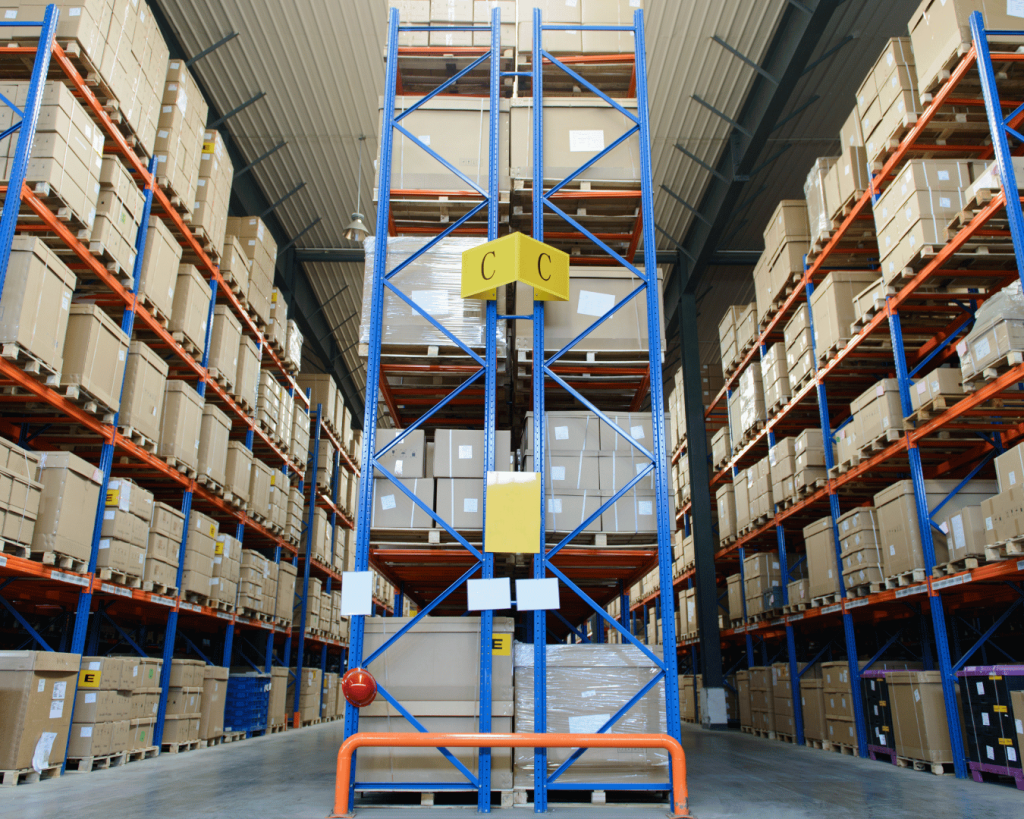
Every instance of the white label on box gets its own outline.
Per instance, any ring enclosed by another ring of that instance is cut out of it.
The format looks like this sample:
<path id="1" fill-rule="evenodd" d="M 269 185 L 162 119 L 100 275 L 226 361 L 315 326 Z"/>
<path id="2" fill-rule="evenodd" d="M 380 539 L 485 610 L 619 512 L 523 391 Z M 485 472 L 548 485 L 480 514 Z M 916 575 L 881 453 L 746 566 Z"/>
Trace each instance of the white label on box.
<path id="1" fill-rule="evenodd" d="M 1006 756 L 1009 761 L 1016 762 L 1017 758 L 1016 752 L 1012 746 L 1008 746 L 1006 749 Z"/>
<path id="2" fill-rule="evenodd" d="M 611 718 L 611 714 L 594 714 L 590 715 L 584 715 L 570 716 L 568 720 L 569 724 L 569 732 L 577 734 L 586 733 L 598 733 L 607 721 Z"/>
<path id="3" fill-rule="evenodd" d="M 80 737 L 84 738 L 92 736 L 93 727 L 90 725 L 84 725 L 80 727 Z"/>
<path id="4" fill-rule="evenodd" d="M 984 683 L 980 681 L 976 683 L 976 686 L 978 695 L 984 695 L 985 691 Z"/>
<path id="5" fill-rule="evenodd" d="M 549 498 L 548 503 L 548 513 L 559 514 L 562 512 L 562 503 L 561 498 Z"/>
<path id="6" fill-rule="evenodd" d="M 604 130 L 570 130 L 569 135 L 569 148 L 570 152 L 580 152 L 595 153 L 604 149 Z"/>
<path id="7" fill-rule="evenodd" d="M 403 476 L 403 460 L 397 459 L 394 463 L 394 473 L 398 476 Z"/>
<path id="8" fill-rule="evenodd" d="M 920 694 L 919 689 L 914 689 L 914 698 L 915 702 L 919 702 L 921 698 Z"/>
<path id="9" fill-rule="evenodd" d="M 463 509 L 464 513 L 478 513 L 478 498 L 464 498 Z"/>
<path id="10" fill-rule="evenodd" d="M 66 293 L 62 295 L 62 299 L 61 304 L 62 310 L 68 310 L 70 305 L 70 296 Z"/>
<path id="11" fill-rule="evenodd" d="M 1007 0 L 1007 15 L 1011 16 L 1024 18 L 1024 0 Z"/>
<path id="12" fill-rule="evenodd" d="M 49 719 L 58 719 L 62 718 L 64 705 L 64 700 L 56 700 L 56 699 L 51 702 L 49 714 Z"/>
<path id="13" fill-rule="evenodd" d="M 417 139 L 425 145 L 429 146 L 431 143 L 431 139 L 429 134 L 425 135 L 417 135 Z"/>
<path id="14" fill-rule="evenodd" d="M 939 203 L 941 208 L 951 208 L 951 202 L 950 198 L 946 197 L 939 197 Z"/>
<path id="15" fill-rule="evenodd" d="M 37 692 L 40 693 L 45 690 L 45 679 L 39 679 L 37 687 Z"/>
<path id="16" fill-rule="evenodd" d="M 387 510 L 394 509 L 396 506 L 395 495 L 387 495 L 381 497 L 381 504 L 382 510 Z"/>
<path id="17" fill-rule="evenodd" d="M 579 294 L 577 313 L 581 315 L 586 315 L 596 317 L 602 317 L 615 306 L 615 295 L 608 293 L 603 293 L 581 290 Z"/>
<path id="18" fill-rule="evenodd" d="M 947 181 L 950 179 L 949 172 L 945 170 L 939 170 L 937 173 L 937 178 L 941 181 Z"/>
<path id="19" fill-rule="evenodd" d="M 974 356 L 979 359 L 987 356 L 990 352 L 990 345 L 987 337 L 984 337 L 974 345 Z"/>
<path id="20" fill-rule="evenodd" d="M 448 302 L 448 291 L 436 290 L 415 290 L 410 293 L 410 299 L 425 312 L 432 316 L 447 316 L 449 313 Z"/>
<path id="21" fill-rule="evenodd" d="M 994 760 L 995 758 L 994 750 L 992 746 L 986 746 L 986 754 L 989 759 Z"/>
<path id="22" fill-rule="evenodd" d="M 637 440 L 643 440 L 645 437 L 644 428 L 641 424 L 636 426 L 630 426 L 630 432 L 632 437 Z"/>
<path id="23" fill-rule="evenodd" d="M 32 767 L 37 773 L 41 773 L 44 768 L 49 767 L 49 755 L 57 736 L 57 732 L 42 732 L 33 752 L 32 763 Z"/>
<path id="24" fill-rule="evenodd" d="M 554 430 L 555 438 L 557 440 L 567 440 L 569 436 L 568 426 L 556 426 Z"/>
<path id="25" fill-rule="evenodd" d="M 987 517 L 986 516 L 985 521 L 986 530 L 989 531 L 993 529 L 992 517 Z"/>
<path id="26" fill-rule="evenodd" d="M 473 449 L 472 445 L 459 445 L 458 450 L 458 455 L 459 459 L 473 459 Z"/>
<path id="27" fill-rule="evenodd" d="M 6 10 L 5 13 L 5 19 L 16 19 L 18 14 L 18 10 Z"/>
<path id="28" fill-rule="evenodd" d="M 651 516 L 653 513 L 653 503 L 650 501 L 638 501 L 638 516 Z"/>
<path id="29" fill-rule="evenodd" d="M 890 554 L 891 556 L 895 556 L 895 547 L 894 545 L 890 545 L 889 550 L 890 550 Z"/>
<path id="30" fill-rule="evenodd" d="M 640 475 L 647 467 L 647 465 L 641 463 L 635 466 L 635 474 Z"/>
<path id="31" fill-rule="evenodd" d="M 990 724 L 989 716 L 987 712 L 982 712 L 981 716 L 982 718 L 982 722 L 984 726 L 989 726 Z"/>
<path id="32" fill-rule="evenodd" d="M 101 670 L 101 661 L 91 661 L 88 666 L 88 670 Z"/>
<path id="33" fill-rule="evenodd" d="M 550 470 L 551 474 L 551 481 L 565 481 L 565 466 L 555 466 L 553 465 Z"/>
<path id="34" fill-rule="evenodd" d="M 84 702 L 87 704 L 95 703 L 98 695 L 94 692 L 90 693 L 85 693 L 84 698 Z"/>
<path id="35" fill-rule="evenodd" d="M 923 381 L 919 381 L 915 386 L 916 390 L 918 394 L 922 394 L 927 391 L 928 386 L 927 382 Z"/>

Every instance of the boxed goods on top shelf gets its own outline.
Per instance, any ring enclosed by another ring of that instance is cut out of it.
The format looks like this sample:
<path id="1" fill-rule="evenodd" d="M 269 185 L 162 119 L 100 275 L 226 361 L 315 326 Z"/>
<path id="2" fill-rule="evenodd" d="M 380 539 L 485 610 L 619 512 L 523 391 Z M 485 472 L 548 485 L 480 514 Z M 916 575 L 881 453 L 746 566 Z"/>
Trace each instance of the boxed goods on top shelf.
<path id="1" fill-rule="evenodd" d="M 105 261 L 112 262 L 123 275 L 130 275 L 135 263 L 137 234 L 140 226 L 144 201 L 143 191 L 117 156 L 104 157 L 100 174 L 100 190 L 96 207 L 96 217 L 91 231 L 79 232 L 79 240 L 88 240 L 90 251 Z"/>
<path id="2" fill-rule="evenodd" d="M 924 109 L 917 92 L 917 78 L 914 54 L 909 37 L 893 37 L 857 92 L 857 109 L 860 115 L 862 133 L 869 162 L 875 163 L 883 159 L 902 135 L 907 127 L 913 125 Z"/>
<path id="3" fill-rule="evenodd" d="M 207 130 L 203 133 L 194 206 L 191 217 L 190 228 L 197 237 L 203 240 L 206 251 L 216 261 L 221 260 L 225 243 L 230 194 L 234 175 L 234 168 L 220 132 Z"/>
<path id="4" fill-rule="evenodd" d="M 61 0 L 55 3 L 59 11 L 56 39 L 60 44 L 72 43 L 75 47 L 71 52 L 80 71 L 96 81 L 95 92 L 102 102 L 115 107 L 114 120 L 135 136 L 139 149 L 148 154 L 153 151 L 164 83 L 166 79 L 169 51 L 147 2 L 115 2 L 111 0 Z M 23 0 L 6 10 L 6 20 L 43 21 L 47 2 L 43 0 Z M 40 30 L 31 27 L 3 28 L 2 38 L 37 43 Z"/>
<path id="5" fill-rule="evenodd" d="M 277 253 L 277 244 L 261 218 L 254 216 L 245 217 L 229 217 L 226 226 L 225 246 L 232 245 L 235 238 L 238 240 L 240 248 L 250 262 L 248 273 L 249 277 L 246 298 L 249 310 L 264 327 L 268 324 L 270 317 L 270 301 L 273 285 Z"/>
<path id="6" fill-rule="evenodd" d="M 157 165 L 155 174 L 159 184 L 167 190 L 175 206 L 183 211 L 190 220 L 194 208 L 208 111 L 208 107 L 184 60 L 171 60 L 168 65 L 166 80 L 163 90 L 154 153 Z"/>
<path id="7" fill-rule="evenodd" d="M 533 8 L 539 8 L 544 24 L 560 25 L 576 23 L 586 26 L 631 26 L 633 22 L 633 11 L 644 8 L 642 0 L 582 0 L 571 4 L 562 0 L 538 0 L 534 2 L 519 4 L 517 45 L 520 65 L 528 65 L 532 59 L 532 30 Z M 601 54 L 630 53 L 634 51 L 633 35 L 629 32 L 602 31 L 558 30 L 544 32 L 543 49 L 553 54 Z M 502 19 L 506 20 L 506 11 L 502 9 Z M 477 5 L 487 5 L 478 1 Z"/>
<path id="8" fill-rule="evenodd" d="M 1012 362 L 1012 357 L 1024 354 L 1024 297 L 1021 290 L 1021 284 L 1018 280 L 983 303 L 976 313 L 974 326 L 963 340 L 958 342 L 956 349 L 959 356 L 964 385 L 969 390 L 980 379 L 985 377 L 985 369 L 997 371 Z"/>
<path id="9" fill-rule="evenodd" d="M 87 110 L 62 82 L 52 81 L 44 84 L 38 122 L 25 179 L 26 183 L 45 199 L 52 198 L 58 203 L 54 209 L 66 213 L 77 227 L 91 231 L 94 225 L 103 159 L 104 133 L 93 121 Z M 26 82 L 0 83 L 0 93 L 20 108 L 26 104 L 30 84 Z M 17 130 L 2 142 L 4 157 L 3 180 L 9 179 L 20 134 Z M 6 104 L 0 111 L 0 129 L 9 130 L 20 117 Z"/>

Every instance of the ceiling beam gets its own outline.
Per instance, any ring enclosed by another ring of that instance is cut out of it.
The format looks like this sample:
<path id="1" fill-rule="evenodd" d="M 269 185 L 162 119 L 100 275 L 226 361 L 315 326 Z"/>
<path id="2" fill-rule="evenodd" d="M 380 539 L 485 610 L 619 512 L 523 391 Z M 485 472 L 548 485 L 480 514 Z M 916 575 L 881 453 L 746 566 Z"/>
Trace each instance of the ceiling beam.
<path id="1" fill-rule="evenodd" d="M 353 425 L 361 428 L 364 411 L 364 403 L 360 389 L 349 371 L 304 268 L 296 257 L 298 252 L 291 247 L 278 257 L 274 283 L 284 291 L 290 307 L 290 318 L 296 320 L 305 341 L 338 383 L 346 405 L 353 414 Z M 228 209 L 232 215 L 243 216 L 267 212 L 271 204 L 251 173 L 235 176 Z M 185 60 L 189 59 L 169 22 L 158 0 L 150 5 L 159 28 L 167 43 L 171 58 Z M 289 246 L 289 237 L 277 216 L 270 211 L 263 219 L 279 247 Z M 224 126 L 220 130 L 227 151 L 235 168 L 247 168 L 247 161 Z M 193 73 L 193 78 L 209 107 L 209 121 L 216 121 L 218 116 L 209 94 L 197 74 Z"/>
<path id="2" fill-rule="evenodd" d="M 666 324 L 675 320 L 680 286 L 688 292 L 695 292 L 706 269 L 713 264 L 716 250 L 733 215 L 743 187 L 748 182 L 757 161 L 791 97 L 795 87 L 834 12 L 843 0 L 807 0 L 802 3 L 789 3 L 783 11 L 781 20 L 734 124 L 704 195 L 697 206 L 702 218 L 692 220 L 682 245 L 690 273 L 683 282 L 679 268 L 674 266 L 665 285 Z M 744 71 L 750 70 L 737 64 L 733 70 Z"/>

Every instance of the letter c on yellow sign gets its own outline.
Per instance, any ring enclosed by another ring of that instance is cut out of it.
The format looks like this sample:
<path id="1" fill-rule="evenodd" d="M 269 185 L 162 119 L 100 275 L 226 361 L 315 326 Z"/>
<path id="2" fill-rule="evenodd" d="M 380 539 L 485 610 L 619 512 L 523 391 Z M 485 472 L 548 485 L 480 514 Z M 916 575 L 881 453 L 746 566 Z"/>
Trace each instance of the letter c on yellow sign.
<path id="1" fill-rule="evenodd" d="M 550 263 L 551 259 L 550 255 L 546 253 L 541 253 L 538 258 L 537 267 L 538 273 L 543 281 L 550 281 L 550 274 L 546 275 L 542 269 L 541 264 L 541 259 L 547 258 Z"/>
<path id="2" fill-rule="evenodd" d="M 490 251 L 485 254 L 481 260 L 481 276 L 485 281 L 489 280 L 494 277 L 495 273 L 494 271 L 489 275 L 485 272 L 485 268 L 486 258 L 489 256 L 495 256 L 495 251 Z"/>

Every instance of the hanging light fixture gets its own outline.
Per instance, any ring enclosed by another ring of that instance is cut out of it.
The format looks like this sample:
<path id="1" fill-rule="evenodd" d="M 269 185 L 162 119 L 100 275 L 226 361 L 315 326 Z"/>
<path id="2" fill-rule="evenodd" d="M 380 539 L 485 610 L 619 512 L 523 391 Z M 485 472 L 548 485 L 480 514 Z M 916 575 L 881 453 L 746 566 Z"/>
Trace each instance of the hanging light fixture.
<path id="1" fill-rule="evenodd" d="M 361 213 L 362 149 L 365 139 L 365 135 L 359 135 L 359 169 L 357 195 L 357 210 L 351 214 L 352 221 L 346 226 L 343 235 L 346 240 L 357 242 L 362 242 L 366 237 L 370 235 L 370 231 L 365 224 L 363 214 Z"/>

